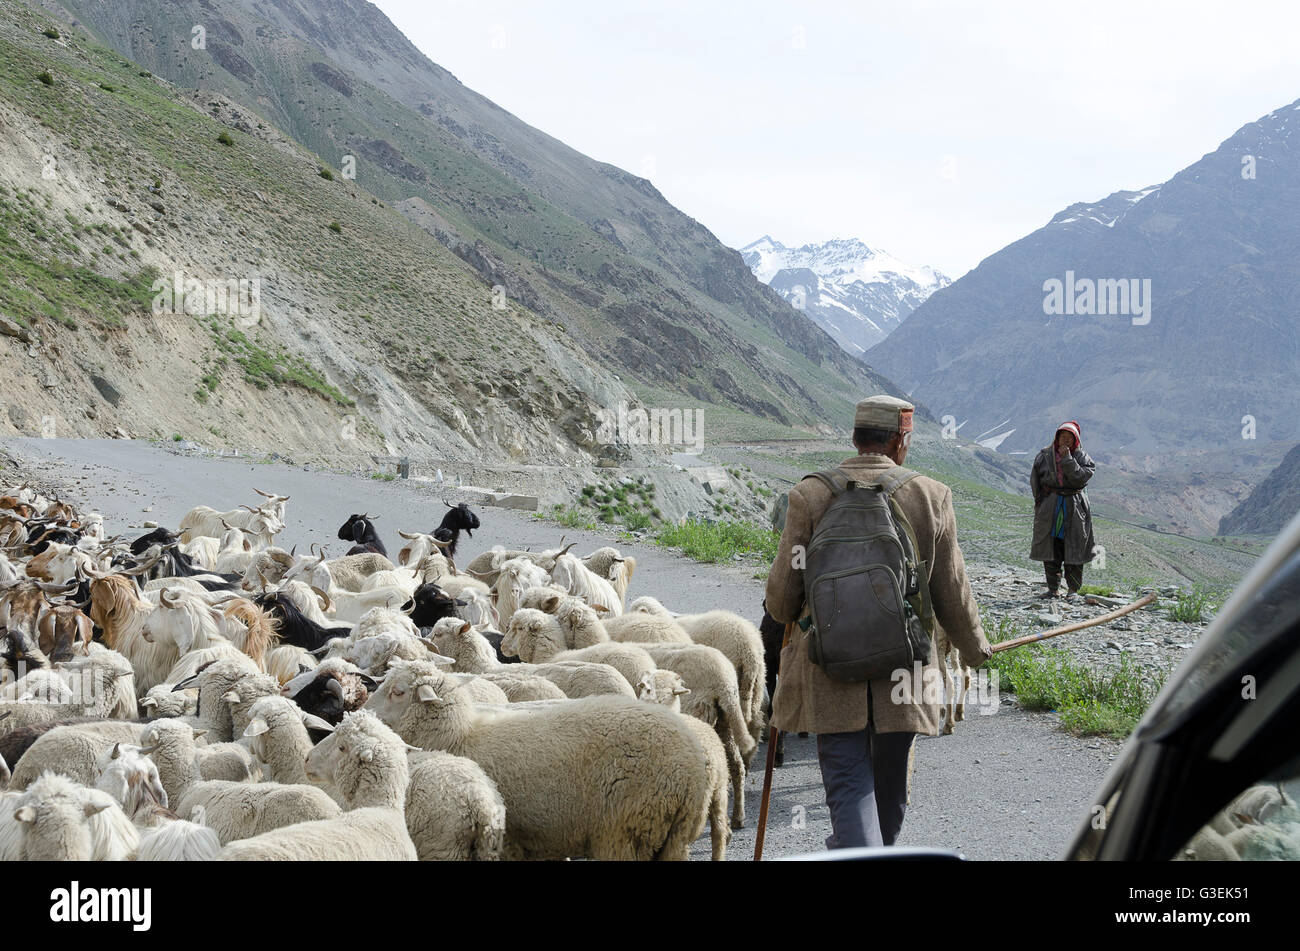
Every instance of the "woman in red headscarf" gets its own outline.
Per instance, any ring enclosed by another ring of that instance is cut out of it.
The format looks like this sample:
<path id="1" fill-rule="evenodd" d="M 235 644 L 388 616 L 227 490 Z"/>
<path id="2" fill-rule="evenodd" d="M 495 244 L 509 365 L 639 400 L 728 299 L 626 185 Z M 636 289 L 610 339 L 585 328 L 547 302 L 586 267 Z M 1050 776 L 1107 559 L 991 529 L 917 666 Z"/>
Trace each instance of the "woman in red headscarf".
<path id="1" fill-rule="evenodd" d="M 1072 598 L 1082 585 L 1083 565 L 1093 559 L 1095 546 L 1089 503 L 1084 489 L 1095 470 L 1095 462 L 1082 450 L 1080 429 L 1077 421 L 1067 421 L 1057 429 L 1053 443 L 1038 453 L 1031 471 L 1030 482 L 1035 504 L 1034 524 L 1030 558 L 1044 563 L 1048 591 L 1043 597 L 1058 597 L 1063 566 L 1067 587 L 1066 599 Z"/>

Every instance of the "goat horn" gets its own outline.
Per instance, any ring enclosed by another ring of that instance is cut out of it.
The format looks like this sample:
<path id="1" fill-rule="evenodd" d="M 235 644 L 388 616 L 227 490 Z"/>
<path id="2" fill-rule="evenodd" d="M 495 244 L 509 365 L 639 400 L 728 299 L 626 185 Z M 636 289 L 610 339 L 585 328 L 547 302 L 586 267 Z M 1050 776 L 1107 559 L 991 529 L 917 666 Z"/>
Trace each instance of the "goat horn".
<path id="1" fill-rule="evenodd" d="M 625 559 L 621 557 L 611 558 L 611 561 L 619 563 L 625 562 Z"/>
<path id="2" fill-rule="evenodd" d="M 200 674 L 195 674 L 173 685 L 171 692 L 177 692 L 189 688 L 200 679 Z"/>
<path id="3" fill-rule="evenodd" d="M 160 747 L 162 743 L 156 743 L 140 749 L 140 753 L 144 755 L 149 755 L 157 751 Z"/>
<path id="4" fill-rule="evenodd" d="M 449 508 L 456 508 L 457 506 L 450 503 L 443 499 L 443 504 L 447 506 Z"/>
<path id="5" fill-rule="evenodd" d="M 568 543 L 570 544 L 565 547 L 557 553 L 557 558 L 569 552 L 569 550 L 576 546 L 577 542 Z"/>
<path id="6" fill-rule="evenodd" d="M 219 518 L 219 520 L 224 527 L 228 530 L 233 530 L 235 526 L 231 526 L 224 518 Z"/>
<path id="7" fill-rule="evenodd" d="M 448 542 L 444 542 L 430 536 L 433 545 L 440 548 L 445 548 L 450 547 L 453 543 L 449 541 Z"/>
<path id="8" fill-rule="evenodd" d="M 480 573 L 467 567 L 465 573 L 481 580 L 485 580 L 491 577 L 491 573 Z"/>
<path id="9" fill-rule="evenodd" d="M 321 605 L 322 611 L 328 612 L 332 607 L 332 599 L 327 593 L 317 586 L 309 585 L 310 589 L 316 594 L 321 601 Z"/>
<path id="10" fill-rule="evenodd" d="M 270 498 L 275 498 L 275 496 L 270 493 L 265 492 L 255 487 L 254 486 L 253 491 L 265 497 Z"/>
<path id="11" fill-rule="evenodd" d="M 292 545 L 289 555 L 290 558 L 296 558 L 296 543 L 293 547 Z"/>
<path id="12" fill-rule="evenodd" d="M 331 649 L 332 645 L 331 643 L 327 643 L 314 650 L 307 652 L 314 656 L 318 656 L 326 652 Z"/>
<path id="13" fill-rule="evenodd" d="M 250 512 L 256 514 L 261 514 L 259 510 L 255 508 L 248 506 L 242 503 L 240 507 L 246 509 Z"/>
<path id="14" fill-rule="evenodd" d="M 309 551 L 314 557 L 316 553 L 316 548 L 318 543 L 312 542 L 309 546 Z"/>
<path id="15" fill-rule="evenodd" d="M 344 699 L 343 685 L 336 679 L 330 677 L 325 686 L 327 691 L 337 696 L 340 700 Z"/>
<path id="16" fill-rule="evenodd" d="M 48 594 L 64 594 L 75 590 L 78 586 L 77 581 L 72 581 L 62 584 L 56 584 L 37 581 L 36 584 L 39 589 Z"/>
<path id="17" fill-rule="evenodd" d="M 171 609 L 176 604 L 179 599 L 168 599 L 168 593 L 169 589 L 164 587 L 159 592 L 159 600 L 162 605 Z"/>
<path id="18" fill-rule="evenodd" d="M 419 533 L 407 533 L 398 529 L 399 536 L 408 540 L 413 540 L 419 537 Z"/>

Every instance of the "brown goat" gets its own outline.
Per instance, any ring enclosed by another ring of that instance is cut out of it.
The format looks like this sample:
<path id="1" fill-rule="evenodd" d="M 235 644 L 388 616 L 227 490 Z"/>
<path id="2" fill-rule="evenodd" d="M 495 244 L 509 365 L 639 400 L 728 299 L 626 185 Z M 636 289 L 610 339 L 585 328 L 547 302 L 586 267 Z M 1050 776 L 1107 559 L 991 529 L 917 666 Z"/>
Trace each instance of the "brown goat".
<path id="1" fill-rule="evenodd" d="M 51 607 L 39 617 L 37 627 L 40 649 L 55 663 L 68 660 L 77 654 L 86 654 L 93 635 L 93 625 L 89 617 L 74 605 L 56 605 Z"/>

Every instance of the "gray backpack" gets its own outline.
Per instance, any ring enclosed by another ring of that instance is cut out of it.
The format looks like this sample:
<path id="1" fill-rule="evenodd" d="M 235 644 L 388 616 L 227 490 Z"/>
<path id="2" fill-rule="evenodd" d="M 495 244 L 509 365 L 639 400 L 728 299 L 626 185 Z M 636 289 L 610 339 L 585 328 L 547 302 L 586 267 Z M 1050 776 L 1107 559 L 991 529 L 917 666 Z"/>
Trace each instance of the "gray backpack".
<path id="1" fill-rule="evenodd" d="M 899 668 L 911 672 L 915 661 L 927 663 L 934 622 L 928 587 L 928 566 L 918 560 L 915 535 L 891 493 L 919 474 L 897 466 L 872 483 L 858 483 L 840 468 L 811 474 L 827 485 L 834 498 L 817 524 L 808 547 L 804 572 L 805 596 L 811 615 L 800 622 L 809 633 L 809 657 L 834 681 L 854 683 L 890 676 Z"/>

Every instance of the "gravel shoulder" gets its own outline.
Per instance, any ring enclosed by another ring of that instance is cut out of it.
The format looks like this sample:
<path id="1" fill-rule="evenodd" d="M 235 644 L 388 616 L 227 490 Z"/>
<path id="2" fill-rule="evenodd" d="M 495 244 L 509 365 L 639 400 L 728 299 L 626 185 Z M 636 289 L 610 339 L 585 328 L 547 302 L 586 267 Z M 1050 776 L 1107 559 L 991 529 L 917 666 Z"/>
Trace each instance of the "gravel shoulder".
<path id="1" fill-rule="evenodd" d="M 190 508 L 201 503 L 224 509 L 256 501 L 252 486 L 290 495 L 284 541 L 303 550 L 312 542 L 326 543 L 334 555 L 346 549 L 335 533 L 351 512 L 369 511 L 391 552 L 400 547 L 397 529 L 431 531 L 445 511 L 441 498 L 457 501 L 447 489 L 414 482 L 381 482 L 299 466 L 251 463 L 247 460 L 180 455 L 157 446 L 132 441 L 11 439 L 1 443 L 29 472 L 60 488 L 68 500 L 103 513 L 109 534 L 125 533 L 150 520 L 173 528 Z M 1054 859 L 1061 855 L 1121 744 L 1109 740 L 1073 738 L 1057 729 L 1052 714 L 1028 714 L 1006 703 L 989 704 L 990 716 L 968 704 L 968 719 L 951 736 L 918 739 L 910 807 L 899 844 L 953 848 L 971 859 Z M 619 547 L 639 560 L 630 595 L 653 594 L 675 611 L 696 612 L 722 607 L 759 621 L 763 588 L 751 565 L 703 565 L 647 543 L 619 542 Z M 776 771 L 765 854 L 768 858 L 820 850 L 830 830 L 813 737 L 787 739 L 785 766 Z M 497 544 L 537 548 L 554 546 L 562 534 L 587 550 L 609 542 L 607 535 L 559 528 L 513 510 L 480 508 L 483 528 L 461 542 L 460 563 Z M 747 784 L 747 826 L 734 833 L 728 856 L 734 861 L 752 858 L 765 751 L 760 745 Z M 692 849 L 695 858 L 708 856 L 708 833 Z"/>

